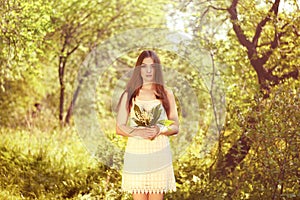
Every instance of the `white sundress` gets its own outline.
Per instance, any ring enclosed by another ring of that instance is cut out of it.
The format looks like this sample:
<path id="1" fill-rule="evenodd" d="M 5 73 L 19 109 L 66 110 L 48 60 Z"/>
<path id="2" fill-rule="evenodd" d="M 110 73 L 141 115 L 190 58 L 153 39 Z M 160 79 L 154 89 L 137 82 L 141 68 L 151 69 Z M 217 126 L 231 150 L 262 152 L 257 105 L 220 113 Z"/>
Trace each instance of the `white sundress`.
<path id="1" fill-rule="evenodd" d="M 129 137 L 128 139 L 124 157 L 124 163 L 122 179 L 122 190 L 131 193 L 165 193 L 171 191 L 176 191 L 176 186 L 174 172 L 172 164 L 172 155 L 168 136 L 160 135 L 153 140 L 144 139 L 139 137 Z M 149 100 L 145 101 L 136 99 L 133 103 L 147 110 L 151 110 L 154 106 L 161 105 L 162 112 L 161 113 L 160 119 L 168 119 L 165 110 L 162 105 L 160 100 Z M 130 114 L 130 126 L 136 126 L 135 122 L 131 119 L 134 116 L 133 105 Z"/>

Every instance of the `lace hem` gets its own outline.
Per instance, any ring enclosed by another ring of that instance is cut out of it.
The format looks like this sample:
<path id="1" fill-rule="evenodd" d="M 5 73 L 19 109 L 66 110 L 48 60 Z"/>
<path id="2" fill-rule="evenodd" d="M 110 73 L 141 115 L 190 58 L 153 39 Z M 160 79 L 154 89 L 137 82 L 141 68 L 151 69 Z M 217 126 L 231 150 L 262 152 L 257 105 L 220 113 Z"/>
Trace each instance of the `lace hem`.
<path id="1" fill-rule="evenodd" d="M 166 189 L 130 189 L 132 190 L 128 189 L 122 189 L 124 192 L 137 194 L 138 193 L 148 194 L 146 193 L 154 194 L 163 193 L 172 192 L 176 192 L 176 187 L 172 188 Z"/>

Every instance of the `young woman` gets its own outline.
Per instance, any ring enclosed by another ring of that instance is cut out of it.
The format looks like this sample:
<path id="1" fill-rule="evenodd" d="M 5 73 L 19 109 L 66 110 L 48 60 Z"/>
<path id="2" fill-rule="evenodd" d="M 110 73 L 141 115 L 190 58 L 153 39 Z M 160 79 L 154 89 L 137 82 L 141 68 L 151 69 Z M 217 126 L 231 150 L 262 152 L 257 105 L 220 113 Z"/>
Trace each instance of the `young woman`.
<path id="1" fill-rule="evenodd" d="M 151 51 L 143 51 L 139 56 L 136 63 L 133 74 L 127 85 L 126 89 L 122 95 L 118 104 L 117 123 L 116 130 L 117 134 L 121 135 L 128 138 L 127 144 L 124 157 L 124 165 L 122 179 L 122 187 L 123 191 L 133 193 L 133 200 L 161 200 L 166 192 L 176 190 L 174 173 L 172 163 L 172 158 L 169 140 L 168 136 L 173 135 L 178 133 L 179 129 L 178 115 L 174 96 L 172 92 L 164 88 L 162 72 L 159 59 L 155 52 Z M 155 124 L 151 126 L 138 126 L 136 120 L 138 115 L 146 117 L 151 117 L 151 110 L 158 106 L 160 109 L 159 116 L 159 120 L 172 120 L 173 123 L 167 127 Z M 137 113 L 135 105 L 141 110 L 146 112 L 146 114 Z"/>

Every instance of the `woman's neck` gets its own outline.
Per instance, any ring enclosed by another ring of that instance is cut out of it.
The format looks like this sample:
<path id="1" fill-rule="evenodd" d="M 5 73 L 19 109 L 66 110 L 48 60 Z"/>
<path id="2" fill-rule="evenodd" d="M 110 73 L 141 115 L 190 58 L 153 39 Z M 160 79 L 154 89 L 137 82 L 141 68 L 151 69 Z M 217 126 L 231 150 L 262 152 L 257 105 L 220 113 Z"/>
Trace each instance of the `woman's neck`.
<path id="1" fill-rule="evenodd" d="M 147 83 L 145 83 L 143 84 L 141 89 L 146 90 L 153 90 L 154 88 L 154 84 L 151 82 Z"/>

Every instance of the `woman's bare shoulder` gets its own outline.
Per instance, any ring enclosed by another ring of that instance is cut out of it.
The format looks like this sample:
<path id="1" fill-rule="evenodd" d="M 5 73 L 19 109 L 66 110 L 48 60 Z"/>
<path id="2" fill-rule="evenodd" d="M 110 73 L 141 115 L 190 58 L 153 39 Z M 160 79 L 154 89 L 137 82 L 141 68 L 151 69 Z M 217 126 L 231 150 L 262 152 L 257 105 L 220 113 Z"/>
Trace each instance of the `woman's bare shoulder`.
<path id="1" fill-rule="evenodd" d="M 126 91 L 124 91 L 121 95 L 120 99 L 125 100 L 129 99 L 128 98 L 128 92 Z"/>
<path id="2" fill-rule="evenodd" d="M 174 97 L 173 91 L 171 89 L 167 88 L 165 90 L 168 97 Z"/>

